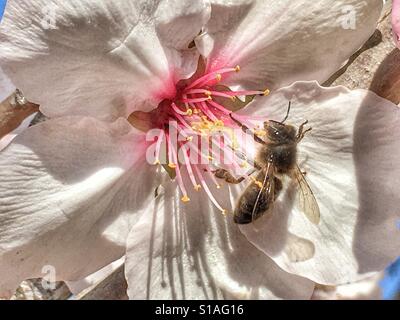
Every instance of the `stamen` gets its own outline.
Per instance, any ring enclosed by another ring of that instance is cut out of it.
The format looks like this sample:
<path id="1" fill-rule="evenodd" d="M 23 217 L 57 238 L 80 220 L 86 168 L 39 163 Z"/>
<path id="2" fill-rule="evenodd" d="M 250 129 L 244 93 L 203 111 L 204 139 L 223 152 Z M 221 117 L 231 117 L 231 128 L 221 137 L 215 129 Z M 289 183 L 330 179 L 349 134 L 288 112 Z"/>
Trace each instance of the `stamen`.
<path id="1" fill-rule="evenodd" d="M 190 146 L 191 150 L 195 152 L 201 159 L 206 161 L 207 157 L 207 156 L 202 153 L 199 149 L 196 144 L 192 143 L 190 143 Z M 190 142 L 194 139 L 193 138 L 192 136 L 188 136 L 186 132 L 183 130 L 181 130 L 180 133 L 186 140 L 186 141 Z M 179 130 L 177 126 L 176 122 L 171 122 L 172 125 Z M 186 148 L 188 147 L 184 146 L 182 146 Z"/>
<path id="2" fill-rule="evenodd" d="M 226 91 L 218 92 L 219 94 L 223 94 L 223 96 L 228 97 L 228 98 L 234 96 L 244 96 L 261 95 L 266 96 L 270 93 L 269 89 L 265 89 L 264 91 L 250 90 L 231 91 Z M 210 92 L 214 95 L 216 95 L 214 91 L 212 91 Z"/>
<path id="3" fill-rule="evenodd" d="M 213 121 L 218 121 L 219 119 L 210 111 L 205 102 L 201 102 L 199 105 L 201 106 L 201 109 L 206 116 Z"/>
<path id="4" fill-rule="evenodd" d="M 160 131 L 160 135 L 158 137 L 156 145 L 156 149 L 155 153 L 156 159 L 154 163 L 154 165 L 156 165 L 160 164 L 160 159 L 159 161 L 161 145 L 163 140 L 164 135 L 164 131 Z"/>
<path id="5" fill-rule="evenodd" d="M 177 167 L 176 163 L 173 161 L 175 161 L 173 157 L 173 149 L 171 141 L 169 136 L 166 132 L 166 137 L 168 149 L 168 167 L 170 167 L 172 169 L 176 169 Z M 175 122 L 171 119 L 170 122 L 171 123 Z"/>
<path id="6" fill-rule="evenodd" d="M 189 109 L 188 103 L 184 103 L 187 110 L 188 109 Z M 183 98 L 186 99 L 187 99 L 187 95 L 185 94 L 183 94 Z"/>
<path id="7" fill-rule="evenodd" d="M 223 154 L 224 157 L 228 157 L 229 158 L 228 161 L 224 161 L 224 164 L 227 165 L 231 166 L 231 167 L 236 169 L 240 167 L 238 164 L 239 160 L 234 158 L 237 157 L 233 151 L 224 143 L 221 141 L 218 142 L 220 143 L 216 143 L 215 139 L 212 139 L 213 146 L 214 145 L 216 145 Z M 229 145 L 231 143 L 229 137 L 226 137 L 225 132 L 224 135 L 224 140 L 226 139 Z M 213 149 L 210 150 L 213 151 Z"/>
<path id="8" fill-rule="evenodd" d="M 187 91 L 186 90 L 186 94 L 203 94 L 207 96 L 210 96 L 211 94 L 212 93 L 208 90 L 204 89 L 191 89 Z"/>
<path id="9" fill-rule="evenodd" d="M 195 190 L 198 191 L 199 189 L 199 185 L 196 180 L 191 166 L 190 161 L 188 154 L 189 151 L 188 150 L 186 146 L 182 146 L 182 150 L 184 157 L 185 163 L 189 177 L 193 185 Z"/>
<path id="10" fill-rule="evenodd" d="M 198 166 L 194 166 L 196 173 L 206 193 L 215 206 L 221 211 L 221 213 L 225 215 L 226 214 L 226 210 L 221 207 L 212 194 L 209 188 L 208 187 L 206 182 L 203 176 L 198 168 Z"/>
<path id="11" fill-rule="evenodd" d="M 184 202 L 188 202 L 191 200 L 190 199 L 187 194 L 186 189 L 183 182 L 179 165 L 176 165 L 175 169 L 178 185 L 182 192 L 183 196 L 181 199 Z M 177 155 L 175 151 L 172 147 L 171 139 L 170 141 L 168 134 L 167 136 L 169 149 L 171 154 L 172 154 L 172 158 L 175 163 L 178 164 L 178 160 Z"/>
<path id="12" fill-rule="evenodd" d="M 225 114 L 228 115 L 233 112 L 231 111 L 230 111 L 225 108 L 219 104 L 212 100 L 210 100 L 206 102 L 215 108 L 219 110 Z"/>
<path id="13" fill-rule="evenodd" d="M 191 103 L 195 103 L 207 101 L 212 99 L 211 97 L 208 97 L 204 98 L 190 98 L 180 100 L 183 102 Z"/>
<path id="14" fill-rule="evenodd" d="M 175 103 L 172 103 L 171 105 L 173 109 L 177 114 L 182 115 L 186 115 L 188 114 L 186 110 L 185 112 L 181 110 L 177 107 Z"/>
<path id="15" fill-rule="evenodd" d="M 215 174 L 210 173 L 209 175 L 211 179 L 215 185 L 217 189 L 220 189 L 221 187 L 220 183 L 219 183 L 214 175 Z"/>
<path id="16" fill-rule="evenodd" d="M 242 168 L 247 168 L 248 167 L 248 163 L 244 161 L 240 164 L 241 169 Z"/>
<path id="17" fill-rule="evenodd" d="M 228 98 L 231 98 L 235 95 L 229 94 L 226 92 L 210 91 L 208 91 L 212 94 L 210 95 L 217 96 Z"/>
<path id="18" fill-rule="evenodd" d="M 252 176 L 250 176 L 250 177 L 257 186 L 261 189 L 262 189 L 263 185 L 263 183 Z"/>
<path id="19" fill-rule="evenodd" d="M 265 130 L 261 129 L 257 130 L 255 130 L 254 133 L 255 135 L 260 136 L 266 136 L 267 132 Z"/>
<path id="20" fill-rule="evenodd" d="M 164 129 L 158 137 L 155 153 L 156 159 L 155 164 L 160 164 L 161 149 L 163 142 L 166 143 L 167 153 L 167 164 L 169 168 L 174 169 L 177 183 L 182 195 L 181 199 L 184 203 L 190 201 L 182 175 L 184 164 L 194 190 L 199 191 L 202 187 L 212 203 L 225 215 L 227 211 L 222 208 L 210 190 L 205 178 L 208 174 L 207 181 L 214 184 L 219 189 L 221 185 L 211 170 L 222 163 L 227 170 L 242 170 L 250 163 L 246 151 L 240 148 L 234 131 L 239 125 L 230 118 L 232 111 L 223 106 L 227 100 L 221 99 L 220 103 L 213 100 L 214 96 L 230 99 L 234 101 L 240 96 L 268 95 L 270 90 L 244 90 L 232 91 L 216 86 L 218 82 L 222 80 L 225 74 L 242 71 L 239 65 L 233 68 L 224 68 L 204 74 L 185 88 L 178 88 L 176 100 L 170 102 L 170 105 L 160 105 L 161 109 L 167 116 L 162 115 L 163 123 L 159 124 L 156 120 L 157 127 Z M 261 136 L 266 134 L 262 127 L 254 127 L 254 121 L 258 124 L 267 120 L 263 117 L 255 117 L 235 114 L 235 119 L 252 129 L 257 135 Z M 179 134 L 179 142 L 174 140 L 168 133 L 168 126 L 173 126 Z M 183 154 L 184 162 L 181 167 L 178 162 L 178 146 Z M 223 133 L 217 137 L 213 136 L 213 132 Z M 261 188 L 261 182 L 254 179 L 255 183 Z M 191 164 L 199 162 L 203 165 Z M 202 141 L 207 142 L 204 146 Z"/>
<path id="21" fill-rule="evenodd" d="M 194 133 L 193 129 L 192 128 L 186 121 L 183 117 L 178 114 L 176 116 L 183 126 L 190 132 Z"/>
<path id="22" fill-rule="evenodd" d="M 214 71 L 203 76 L 198 79 L 188 86 L 187 89 L 189 89 L 206 84 L 211 80 L 216 80 L 220 81 L 221 80 L 217 78 L 221 78 L 223 74 L 232 72 L 236 72 L 240 71 L 240 67 L 236 66 L 235 68 L 225 68 L 218 70 Z"/>

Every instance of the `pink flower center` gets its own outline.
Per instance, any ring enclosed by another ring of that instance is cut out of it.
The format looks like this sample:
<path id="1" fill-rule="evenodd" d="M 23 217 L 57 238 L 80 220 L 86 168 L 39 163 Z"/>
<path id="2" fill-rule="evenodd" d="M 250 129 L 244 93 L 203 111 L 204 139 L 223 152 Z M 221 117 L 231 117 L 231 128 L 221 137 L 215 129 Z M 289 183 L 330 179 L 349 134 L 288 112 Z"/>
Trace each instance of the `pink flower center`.
<path id="1" fill-rule="evenodd" d="M 240 67 L 225 68 L 207 73 L 188 80 L 180 81 L 177 85 L 176 95 L 173 100 L 167 99 L 162 101 L 156 109 L 152 111 L 150 116 L 151 128 L 158 130 L 154 151 L 155 159 L 154 164 L 163 164 L 166 169 L 173 172 L 182 193 L 181 201 L 186 202 L 191 201 L 182 174 L 187 174 L 195 191 L 203 189 L 215 206 L 225 214 L 226 210 L 221 207 L 208 186 L 207 181 L 211 181 L 220 189 L 220 184 L 214 176 L 213 171 L 223 165 L 235 172 L 239 169 L 247 166 L 247 162 L 239 156 L 241 151 L 237 139 L 237 132 L 243 133 L 240 126 L 232 119 L 232 106 L 236 103 L 246 104 L 238 97 L 246 97 L 260 95 L 265 96 L 269 94 L 269 90 L 259 91 L 232 91 L 227 87 L 221 85 L 222 80 L 230 74 L 240 72 Z M 258 125 L 262 119 L 235 114 L 235 119 L 261 133 Z"/>

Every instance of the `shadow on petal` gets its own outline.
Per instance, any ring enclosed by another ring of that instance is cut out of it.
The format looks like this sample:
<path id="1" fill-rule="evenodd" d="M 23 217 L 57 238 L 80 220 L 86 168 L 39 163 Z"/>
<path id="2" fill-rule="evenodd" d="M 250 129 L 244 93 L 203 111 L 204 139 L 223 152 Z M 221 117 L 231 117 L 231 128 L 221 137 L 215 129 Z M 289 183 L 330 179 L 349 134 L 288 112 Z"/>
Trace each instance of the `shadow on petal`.
<path id="1" fill-rule="evenodd" d="M 400 234 L 397 224 L 400 217 L 400 195 L 398 185 L 400 178 L 400 168 L 399 164 L 400 154 L 400 109 L 389 103 L 385 104 L 380 103 L 380 108 L 375 107 L 379 99 L 373 93 L 369 93 L 365 100 L 364 105 L 360 108 L 355 121 L 353 154 L 356 171 L 356 176 L 359 193 L 359 207 L 353 243 L 353 250 L 358 262 L 359 273 L 365 273 L 385 269 L 388 262 L 393 260 L 399 253 L 400 241 Z"/>
<path id="2" fill-rule="evenodd" d="M 205 195 L 199 193 L 192 196 L 190 203 L 182 204 L 179 200 L 179 191 L 172 184 L 155 209 L 156 218 L 143 215 L 142 221 L 132 229 L 128 242 L 127 261 L 127 278 L 129 285 L 129 297 L 136 299 L 219 299 L 226 298 L 231 299 L 310 298 L 313 288 L 313 283 L 307 279 L 284 272 L 269 258 L 250 243 L 242 234 L 230 215 L 224 216 L 214 208 Z M 230 191 L 225 186 L 224 190 L 213 190 L 214 195 L 221 200 L 222 207 L 231 209 L 229 201 Z M 151 242 L 151 251 L 147 248 Z M 146 285 L 142 283 L 146 278 Z"/>

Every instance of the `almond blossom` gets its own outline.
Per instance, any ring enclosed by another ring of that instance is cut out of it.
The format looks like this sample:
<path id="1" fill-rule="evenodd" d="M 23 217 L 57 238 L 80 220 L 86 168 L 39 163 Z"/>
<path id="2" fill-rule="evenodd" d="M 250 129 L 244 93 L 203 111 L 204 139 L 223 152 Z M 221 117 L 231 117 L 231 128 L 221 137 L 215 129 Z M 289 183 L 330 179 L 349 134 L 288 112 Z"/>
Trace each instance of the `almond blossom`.
<path id="1" fill-rule="evenodd" d="M 400 238 L 396 229 L 398 194 L 396 184 L 400 174 L 396 161 L 400 149 L 399 112 L 397 106 L 365 90 L 350 91 L 342 87 L 323 88 L 315 81 L 290 83 L 297 80 L 327 80 L 373 32 L 382 6 L 381 1 L 272 1 L 108 1 L 75 0 L 61 3 L 41 0 L 8 2 L 0 32 L 0 65 L 16 85 L 52 119 L 24 131 L 0 154 L 0 272 L 5 275 L 0 282 L 0 295 L 10 295 L 22 279 L 41 276 L 43 265 L 54 265 L 58 279 L 77 281 L 125 255 L 130 298 L 311 298 L 316 284 L 334 285 L 357 281 L 381 271 L 399 252 Z M 253 158 L 256 144 L 243 147 L 236 118 L 257 133 L 266 119 L 282 120 L 289 100 L 292 104 L 288 122 L 298 126 L 307 119 L 313 129 L 299 144 L 299 160 L 320 206 L 321 220 L 317 227 L 305 219 L 293 201 L 293 190 L 285 189 L 278 198 L 273 213 L 250 225 L 238 227 L 231 216 L 237 198 L 250 179 L 237 185 L 223 184 L 211 172 L 221 164 L 212 152 L 217 150 L 230 158 L 229 168 L 238 172 L 244 168 L 242 154 Z M 196 138 L 211 138 L 214 131 L 230 132 L 228 145 L 215 142 L 216 149 L 208 148 L 206 154 L 196 148 Z M 347 29 L 342 25 L 343 6 L 351 6 L 357 14 L 357 29 Z M 49 3 L 56 6 L 51 28 L 43 26 L 41 11 Z M 175 148 L 170 129 L 175 129 L 184 140 L 179 140 L 181 155 Z M 209 161 L 192 162 L 190 157 L 192 153 Z M 149 141 L 147 133 L 157 129 L 157 139 Z M 153 147 L 154 161 L 148 161 L 148 149 Z M 165 160 L 160 156 L 166 148 Z"/>

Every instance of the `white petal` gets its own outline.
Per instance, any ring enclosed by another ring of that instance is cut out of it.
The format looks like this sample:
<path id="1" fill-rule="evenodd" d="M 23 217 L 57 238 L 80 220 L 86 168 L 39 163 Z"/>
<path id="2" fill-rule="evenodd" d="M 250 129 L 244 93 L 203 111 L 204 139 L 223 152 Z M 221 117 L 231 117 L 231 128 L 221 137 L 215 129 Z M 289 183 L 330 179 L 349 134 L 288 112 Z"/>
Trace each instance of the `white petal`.
<path id="1" fill-rule="evenodd" d="M 155 186 L 155 174 L 143 164 L 143 134 L 138 134 L 125 120 L 121 119 L 110 125 L 91 118 L 66 117 L 62 119 L 47 121 L 28 129 L 19 135 L 0 155 L 0 273 L 3 275 L 0 280 L 0 296 L 10 295 L 18 284 L 24 279 L 43 276 L 42 267 L 48 264 L 55 267 L 57 279 L 68 280 L 78 280 L 98 270 L 124 254 L 126 237 L 130 227 L 138 220 L 137 210 L 146 203 L 147 198 L 152 197 Z"/>
<path id="2" fill-rule="evenodd" d="M 284 117 L 288 100 L 293 101 L 288 122 L 298 126 L 306 119 L 313 129 L 298 145 L 300 167 L 306 171 L 306 177 L 318 201 L 321 213 L 320 225 L 314 225 L 306 219 L 292 199 L 291 192 L 281 194 L 275 207 L 273 215 L 259 220 L 256 224 L 240 227 L 244 234 L 259 248 L 268 255 L 285 270 L 308 278 L 318 283 L 334 285 L 357 281 L 373 272 L 381 271 L 400 254 L 400 235 L 397 224 L 400 214 L 398 207 L 400 196 L 398 184 L 400 177 L 400 168 L 398 161 L 400 154 L 400 109 L 395 105 L 371 92 L 364 90 L 349 91 L 343 87 L 323 88 L 312 82 L 298 83 L 290 87 L 281 89 L 267 99 L 262 108 L 257 104 L 250 105 L 246 112 L 256 114 L 261 108 L 269 119 L 282 120 Z M 307 241 L 296 242 L 301 246 L 314 246 L 314 253 L 307 261 L 294 262 L 290 255 L 293 236 Z"/>
<path id="3" fill-rule="evenodd" d="M 72 294 L 77 295 L 81 293 L 85 290 L 99 283 L 112 274 L 116 270 L 124 264 L 125 257 L 123 257 L 106 266 L 98 271 L 90 275 L 83 279 L 76 281 L 66 281 L 66 285 L 67 285 Z"/>
<path id="4" fill-rule="evenodd" d="M 14 138 L 19 134 L 29 127 L 30 124 L 36 115 L 38 113 L 35 113 L 23 120 L 23 122 L 14 130 L 13 131 L 2 138 L 0 140 L 0 151 L 4 149 L 7 145 L 9 145 Z"/>
<path id="5" fill-rule="evenodd" d="M 298 80 L 315 80 L 324 81 L 342 65 L 365 42 L 375 29 L 382 7 L 382 0 L 361 1 L 357 0 L 342 0 L 338 1 L 324 0 L 313 1 L 301 0 L 282 0 L 276 1 L 254 0 L 236 0 L 232 1 L 218 0 L 213 0 L 211 18 L 206 28 L 208 36 L 201 36 L 196 40 L 199 48 L 206 55 L 210 49 L 210 45 L 215 46 L 209 56 L 210 70 L 228 66 L 241 65 L 241 72 L 231 79 L 232 84 L 239 84 L 245 87 L 261 89 L 267 86 L 271 88 L 279 88 Z"/>
<path id="6" fill-rule="evenodd" d="M 4 149 L 6 146 L 10 144 L 12 140 L 16 137 L 16 134 L 11 133 L 9 134 L 8 134 L 2 138 L 0 140 L 0 151 Z"/>
<path id="7" fill-rule="evenodd" d="M 6 76 L 1 68 L 0 69 L 0 102 L 1 102 L 8 97 L 15 91 L 15 87 L 12 83 L 10 79 Z"/>
<path id="8" fill-rule="evenodd" d="M 0 27 L 0 54 L 1 64 L 12 80 L 25 94 L 29 100 L 41 105 L 42 112 L 49 116 L 73 115 L 78 114 L 89 115 L 104 119 L 111 119 L 128 114 L 138 108 L 154 108 L 159 100 L 174 93 L 174 84 L 182 75 L 194 70 L 195 65 L 186 63 L 186 56 L 195 62 L 190 50 L 183 51 L 197 34 L 209 16 L 209 6 L 200 1 L 185 3 L 179 1 L 73 0 L 69 1 L 43 0 L 34 1 L 10 0 Z"/>
<path id="9" fill-rule="evenodd" d="M 312 299 L 317 300 L 382 300 L 382 295 L 381 290 L 378 283 L 382 280 L 384 274 L 382 272 L 374 275 L 363 280 L 356 282 L 342 285 L 335 287 L 319 286 L 318 284 L 316 287 L 313 294 Z"/>
<path id="10" fill-rule="evenodd" d="M 164 194 L 159 196 L 152 207 L 148 207 L 140 220 L 132 229 L 127 244 L 126 276 L 128 283 L 128 296 L 133 299 L 266 299 L 309 299 L 314 285 L 306 279 L 284 272 L 269 258 L 256 248 L 242 235 L 230 216 L 225 217 L 213 207 L 203 192 L 192 194 L 190 203 L 184 204 L 179 200 L 181 196 L 174 183 L 166 187 Z M 217 193 L 219 199 L 229 200 L 228 190 Z"/>

